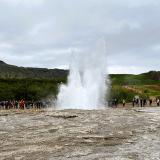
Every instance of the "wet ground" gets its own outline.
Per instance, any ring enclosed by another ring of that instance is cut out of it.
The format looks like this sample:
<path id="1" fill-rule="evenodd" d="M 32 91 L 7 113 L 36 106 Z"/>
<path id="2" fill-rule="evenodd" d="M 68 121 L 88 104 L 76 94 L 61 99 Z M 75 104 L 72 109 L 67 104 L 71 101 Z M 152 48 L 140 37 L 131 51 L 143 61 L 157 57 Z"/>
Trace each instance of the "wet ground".
<path id="1" fill-rule="evenodd" d="M 30 110 L 20 111 L 12 110 L 8 111 L 0 110 L 0 160 L 67 160 L 138 160 L 160 160 L 160 108 L 152 108 L 117 109 L 95 110 L 88 111 L 80 110 L 48 111 L 40 111 Z"/>

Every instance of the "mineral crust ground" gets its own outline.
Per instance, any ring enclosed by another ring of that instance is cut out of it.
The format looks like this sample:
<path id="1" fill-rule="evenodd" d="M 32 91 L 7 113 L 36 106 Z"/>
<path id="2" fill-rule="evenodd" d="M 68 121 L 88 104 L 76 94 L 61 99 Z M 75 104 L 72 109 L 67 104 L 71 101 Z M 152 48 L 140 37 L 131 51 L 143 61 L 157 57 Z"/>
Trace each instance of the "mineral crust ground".
<path id="1" fill-rule="evenodd" d="M 45 110 L 0 110 L 0 160 L 160 160 L 160 108 L 152 107 L 147 107 L 145 108 L 108 108 L 104 110 Z"/>

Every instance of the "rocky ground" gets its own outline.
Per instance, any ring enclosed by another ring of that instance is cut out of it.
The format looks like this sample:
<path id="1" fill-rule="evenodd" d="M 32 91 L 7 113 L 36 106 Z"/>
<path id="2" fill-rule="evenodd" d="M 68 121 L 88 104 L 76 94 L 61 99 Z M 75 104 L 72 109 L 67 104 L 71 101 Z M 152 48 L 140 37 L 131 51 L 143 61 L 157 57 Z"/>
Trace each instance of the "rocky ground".
<path id="1" fill-rule="evenodd" d="M 75 110 L 49 111 L 39 110 L 41 111 L 29 110 L 22 111 L 12 110 L 8 111 L 0 110 L 0 160 L 49 160 L 126 160 L 156 160 L 160 159 L 160 108 L 152 108 L 143 108 L 121 109 L 123 108 L 113 109 L 109 108 L 105 110 Z"/>

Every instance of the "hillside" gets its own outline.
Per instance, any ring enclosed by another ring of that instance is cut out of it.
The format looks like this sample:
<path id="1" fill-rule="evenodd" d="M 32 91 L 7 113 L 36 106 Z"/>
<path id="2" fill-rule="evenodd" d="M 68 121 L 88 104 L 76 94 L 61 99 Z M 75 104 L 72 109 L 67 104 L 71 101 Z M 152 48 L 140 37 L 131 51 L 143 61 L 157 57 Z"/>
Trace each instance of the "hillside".
<path id="1" fill-rule="evenodd" d="M 69 70 L 55 69 L 37 68 L 21 67 L 10 65 L 2 61 L 0 61 L 0 78 L 4 78 L 19 79 L 25 78 L 34 79 L 51 79 L 62 78 L 66 78 L 68 74 Z M 137 75 L 129 74 L 111 74 L 110 77 L 112 84 L 116 85 L 127 85 L 154 84 L 154 83 L 157 84 L 160 80 L 160 71 L 150 71 L 150 72 Z"/>
<path id="2" fill-rule="evenodd" d="M 128 74 L 111 74 L 110 76 L 112 83 L 112 84 L 117 85 L 144 85 L 155 84 L 160 83 L 160 71 L 149 71 L 151 72 L 143 73 L 138 75 Z"/>
<path id="3" fill-rule="evenodd" d="M 7 64 L 0 60 L 0 100 L 17 99 L 24 98 L 28 100 L 37 100 L 41 99 L 46 98 L 50 95 L 56 97 L 58 92 L 58 88 L 61 83 L 66 83 L 67 77 L 69 71 L 65 70 L 56 69 L 34 68 L 17 67 L 17 66 Z M 120 102 L 124 97 L 127 101 L 131 101 L 135 95 L 139 95 L 143 97 L 160 97 L 160 71 L 150 71 L 150 72 L 137 75 L 127 74 L 113 74 L 109 75 L 111 83 L 110 90 L 110 95 L 107 99 L 117 98 Z"/>
<path id="4" fill-rule="evenodd" d="M 30 100 L 39 100 L 45 98 L 49 96 L 55 97 L 56 96 L 58 92 L 58 88 L 59 84 L 64 83 L 66 82 L 66 78 L 68 74 L 68 71 L 59 69 L 55 69 L 35 68 L 31 68 L 19 67 L 12 65 L 6 64 L 5 62 L 1 61 L 0 62 L 0 101 L 3 100 L 10 100 L 14 99 L 19 100 L 23 98 L 23 99 Z"/>
<path id="5" fill-rule="evenodd" d="M 111 83 L 112 84 L 111 86 L 110 99 L 115 98 L 119 99 L 119 101 L 122 101 L 122 99 L 126 99 L 128 101 L 132 101 L 132 100 L 135 95 L 139 95 L 141 97 L 148 98 L 150 97 L 155 99 L 156 97 L 160 97 L 160 71 L 150 71 L 150 72 L 137 75 L 127 74 L 114 74 L 110 75 Z"/>
<path id="6" fill-rule="evenodd" d="M 67 76 L 68 72 L 67 70 L 58 69 L 54 69 L 38 68 L 31 68 L 19 67 L 12 65 L 6 64 L 5 62 L 1 61 L 0 62 L 0 78 L 14 78 L 18 79 L 27 78 L 48 79 L 62 78 Z"/>

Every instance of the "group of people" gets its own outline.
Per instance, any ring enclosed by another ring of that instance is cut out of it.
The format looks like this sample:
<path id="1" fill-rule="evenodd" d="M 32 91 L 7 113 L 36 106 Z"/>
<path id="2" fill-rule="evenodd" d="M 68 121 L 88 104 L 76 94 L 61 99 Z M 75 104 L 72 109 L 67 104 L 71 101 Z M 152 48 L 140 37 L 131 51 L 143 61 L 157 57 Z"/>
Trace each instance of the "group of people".
<path id="1" fill-rule="evenodd" d="M 29 109 L 34 108 L 38 109 L 50 107 L 51 106 L 51 102 L 49 101 L 26 101 L 22 99 L 23 100 L 18 101 L 14 100 L 10 101 L 0 101 L 0 109 Z"/>
<path id="2" fill-rule="evenodd" d="M 152 106 L 153 104 L 153 103 L 157 105 L 158 106 L 160 106 L 160 99 L 158 98 L 157 97 L 154 101 L 152 98 L 147 99 L 145 98 L 133 98 L 132 104 L 134 108 L 135 105 L 139 107 L 140 106 L 141 107 L 145 107 L 148 103 L 148 106 Z"/>
<path id="3" fill-rule="evenodd" d="M 147 99 L 145 98 L 134 97 L 132 101 L 132 106 L 135 107 L 135 106 L 140 107 L 144 107 L 148 105 L 149 106 L 153 106 L 153 102 L 154 104 L 154 106 L 160 106 L 160 99 L 158 98 L 157 97 L 154 101 L 152 98 Z M 126 100 L 124 99 L 119 103 L 118 99 L 114 98 L 116 99 L 112 99 L 112 100 L 108 102 L 108 106 L 115 107 L 119 106 L 117 105 L 121 103 L 124 108 L 126 105 Z"/>
<path id="4" fill-rule="evenodd" d="M 29 109 L 33 108 L 38 109 L 51 107 L 52 104 L 51 101 L 26 101 L 22 99 L 23 100 L 18 101 L 14 100 L 15 101 L 0 101 L 0 109 Z M 158 98 L 157 97 L 154 101 L 152 98 L 147 99 L 145 98 L 134 97 L 132 101 L 132 106 L 135 107 L 135 106 L 140 107 L 144 107 L 148 105 L 149 106 L 153 106 L 153 102 L 154 104 L 154 106 L 160 106 L 160 99 Z M 119 104 L 118 98 L 117 100 L 116 98 L 109 101 L 108 102 L 108 106 L 112 107 L 116 107 L 121 103 L 123 106 L 124 108 L 126 105 L 126 101 L 124 98 Z"/>

